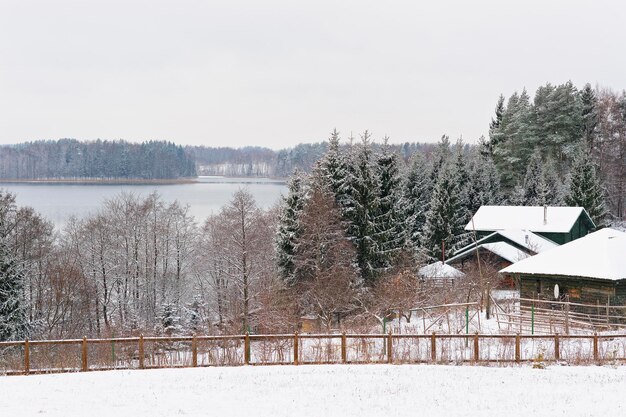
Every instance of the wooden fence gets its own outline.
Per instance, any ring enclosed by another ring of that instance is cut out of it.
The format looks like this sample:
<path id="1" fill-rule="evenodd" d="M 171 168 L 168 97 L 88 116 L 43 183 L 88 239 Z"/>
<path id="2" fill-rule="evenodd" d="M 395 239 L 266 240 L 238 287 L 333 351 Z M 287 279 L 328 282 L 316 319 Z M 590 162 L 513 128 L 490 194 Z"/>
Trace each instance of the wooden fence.
<path id="1" fill-rule="evenodd" d="M 565 362 L 570 364 L 619 363 L 626 361 L 626 334 L 615 335 L 605 334 L 582 335 L 472 334 L 468 335 L 450 334 L 296 334 L 165 337 L 143 337 L 96 339 L 50 340 L 0 342 L 0 374 L 19 374 L 88 371 L 116 369 L 138 369 L 211 366 L 387 363 L 438 363 L 447 364 L 478 363 Z"/>
<path id="2" fill-rule="evenodd" d="M 613 331 L 626 331 L 626 306 L 600 305 L 583 304 L 567 301 L 556 301 L 522 298 L 510 299 L 503 302 L 498 302 L 492 299 L 493 312 L 500 330 L 507 332 L 534 333 L 552 334 L 557 333 L 569 334 L 571 328 L 576 332 L 582 331 L 587 333 Z"/>

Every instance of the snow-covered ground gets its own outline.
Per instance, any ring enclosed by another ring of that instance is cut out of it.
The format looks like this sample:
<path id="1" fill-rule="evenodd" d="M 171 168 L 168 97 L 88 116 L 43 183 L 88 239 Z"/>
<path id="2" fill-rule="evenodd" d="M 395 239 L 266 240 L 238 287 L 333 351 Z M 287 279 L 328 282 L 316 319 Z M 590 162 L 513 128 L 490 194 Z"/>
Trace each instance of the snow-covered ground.
<path id="1" fill-rule="evenodd" d="M 315 366 L 283 366 L 181 369 L 134 371 L 115 371 L 65 374 L 0 377 L 0 416 L 148 416 L 152 417 L 165 416 L 335 416 L 482 416 L 514 417 L 521 416 L 621 416 L 626 412 L 626 367 L 552 367 L 542 370 L 527 366 L 499 368 L 465 366 L 393 365 L 319 365 Z"/>

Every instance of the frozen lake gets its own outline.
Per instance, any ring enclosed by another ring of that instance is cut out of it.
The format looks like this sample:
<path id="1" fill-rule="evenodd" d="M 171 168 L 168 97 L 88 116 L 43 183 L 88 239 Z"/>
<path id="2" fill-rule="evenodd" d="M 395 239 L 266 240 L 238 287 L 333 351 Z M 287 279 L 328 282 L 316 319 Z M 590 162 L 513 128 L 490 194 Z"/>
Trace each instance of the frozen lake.
<path id="1" fill-rule="evenodd" d="M 124 192 L 133 193 L 140 196 L 146 196 L 154 191 L 158 192 L 164 201 L 177 201 L 190 207 L 190 212 L 197 220 L 202 221 L 209 215 L 219 212 L 220 208 L 230 201 L 234 192 L 240 189 L 247 189 L 254 197 L 259 207 L 268 208 L 278 202 L 281 195 L 287 189 L 284 181 L 261 178 L 245 178 L 199 177 L 197 182 L 177 184 L 107 184 L 53 183 L 0 183 L 0 188 L 15 194 L 18 206 L 32 206 L 36 211 L 55 223 L 56 227 L 62 227 L 69 217 L 73 215 L 81 218 L 97 211 L 105 200 Z"/>

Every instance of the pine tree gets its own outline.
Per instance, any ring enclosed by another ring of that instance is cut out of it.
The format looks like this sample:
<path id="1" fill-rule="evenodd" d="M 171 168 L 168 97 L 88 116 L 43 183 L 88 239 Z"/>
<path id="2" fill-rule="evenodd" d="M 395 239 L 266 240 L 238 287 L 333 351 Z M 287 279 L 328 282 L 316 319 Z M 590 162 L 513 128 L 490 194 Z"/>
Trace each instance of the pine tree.
<path id="1" fill-rule="evenodd" d="M 607 213 L 605 206 L 603 190 L 599 179 L 597 175 L 596 167 L 591 158 L 589 152 L 583 151 L 578 155 L 573 164 L 568 194 L 565 201 L 568 206 L 584 207 L 598 228 L 604 226 L 604 221 Z"/>
<path id="2" fill-rule="evenodd" d="M 411 160 L 409 169 L 402 186 L 403 193 L 400 205 L 404 210 L 405 231 L 404 233 L 405 245 L 414 252 L 417 252 L 420 242 L 420 238 L 425 221 L 425 217 L 430 199 L 430 189 L 432 188 L 426 168 L 426 163 L 422 155 L 415 153 Z"/>
<path id="3" fill-rule="evenodd" d="M 554 160 L 557 173 L 562 176 L 570 165 L 570 161 L 578 148 L 581 136 L 582 116 L 583 112 L 581 96 L 570 80 L 562 85 L 554 86 L 548 84 L 539 88 L 536 92 L 533 109 L 532 129 L 533 145 L 541 146 L 543 155 Z"/>
<path id="4" fill-rule="evenodd" d="M 588 82 L 580 93 L 582 105 L 582 121 L 581 132 L 582 136 L 589 150 L 593 150 L 595 145 L 596 130 L 598 123 L 597 102 L 597 98 L 594 91 Z"/>
<path id="5" fill-rule="evenodd" d="M 298 240 L 301 230 L 300 221 L 300 217 L 306 198 L 304 179 L 299 171 L 296 170 L 289 180 L 288 187 L 288 195 L 284 197 L 282 203 L 278 229 L 275 240 L 276 259 L 280 275 L 284 282 L 289 285 L 293 285 L 296 281 L 295 270 L 293 261 Z"/>
<path id="6" fill-rule="evenodd" d="M 19 262 L 14 258 L 3 240 L 0 240 L 0 341 L 21 340 L 28 336 L 29 330 L 29 326 L 27 318 L 25 301 L 23 297 L 23 289 L 25 276 Z"/>
<path id="7" fill-rule="evenodd" d="M 381 151 L 376 160 L 376 170 L 378 190 L 374 218 L 374 238 L 376 242 L 376 256 L 375 267 L 378 272 L 382 272 L 392 266 L 393 260 L 402 249 L 404 244 L 403 233 L 403 217 L 398 205 L 400 198 L 400 176 L 399 176 L 397 155 L 390 150 L 386 136 Z"/>
<path id="8" fill-rule="evenodd" d="M 527 162 L 533 147 L 533 137 L 531 133 L 532 123 L 532 110 L 527 92 L 523 90 L 521 94 L 514 93 L 509 99 L 501 120 L 500 126 L 490 135 L 495 138 L 493 145 L 493 155 L 498 171 L 502 174 L 501 181 L 502 186 L 507 190 L 513 189 L 514 185 L 519 182 L 520 173 Z"/>

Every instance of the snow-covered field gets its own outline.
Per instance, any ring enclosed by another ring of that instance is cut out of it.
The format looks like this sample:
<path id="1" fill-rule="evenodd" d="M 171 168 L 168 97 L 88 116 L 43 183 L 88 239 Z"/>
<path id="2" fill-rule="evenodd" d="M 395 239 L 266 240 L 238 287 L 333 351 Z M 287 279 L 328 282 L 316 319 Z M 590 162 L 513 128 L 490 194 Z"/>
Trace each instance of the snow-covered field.
<path id="1" fill-rule="evenodd" d="M 541 370 L 527 366 L 499 368 L 465 366 L 395 365 L 319 365 L 315 366 L 281 366 L 117 371 L 47 375 L 0 377 L 0 416 L 152 416 L 357 416 L 361 417 L 374 416 L 496 416 L 500 417 L 535 416 L 622 416 L 626 411 L 626 367 L 570 367 L 556 366 Z"/>

